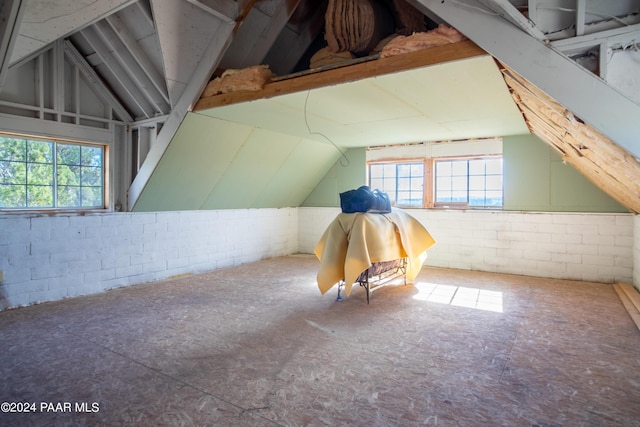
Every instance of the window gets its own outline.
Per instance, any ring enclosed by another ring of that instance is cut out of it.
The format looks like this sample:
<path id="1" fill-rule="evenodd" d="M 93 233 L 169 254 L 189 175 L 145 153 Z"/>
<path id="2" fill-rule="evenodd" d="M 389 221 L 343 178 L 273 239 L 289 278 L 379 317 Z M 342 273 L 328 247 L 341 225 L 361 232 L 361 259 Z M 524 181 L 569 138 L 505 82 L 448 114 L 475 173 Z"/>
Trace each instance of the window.
<path id="1" fill-rule="evenodd" d="M 424 196 L 425 168 L 424 161 L 419 162 L 397 163 L 373 163 L 369 165 L 369 186 L 373 189 L 379 189 L 387 193 L 392 203 L 400 207 L 424 207 Z"/>
<path id="2" fill-rule="evenodd" d="M 501 155 L 469 158 L 429 158 L 396 162 L 390 161 L 370 162 L 368 166 L 369 170 L 369 186 L 373 189 L 377 188 L 387 193 L 395 207 L 417 207 L 421 208 L 436 207 L 465 208 L 503 208 L 503 161 Z"/>
<path id="3" fill-rule="evenodd" d="M 105 208 L 104 190 L 104 172 L 105 146 L 97 145 L 40 140 L 16 136 L 0 135 L 0 209 L 85 208 Z"/>
<path id="4" fill-rule="evenodd" d="M 448 205 L 452 206 L 459 205 L 466 207 L 476 207 L 480 208 L 493 207 L 503 207 L 502 157 L 492 157 L 490 158 L 435 160 L 435 206 Z"/>

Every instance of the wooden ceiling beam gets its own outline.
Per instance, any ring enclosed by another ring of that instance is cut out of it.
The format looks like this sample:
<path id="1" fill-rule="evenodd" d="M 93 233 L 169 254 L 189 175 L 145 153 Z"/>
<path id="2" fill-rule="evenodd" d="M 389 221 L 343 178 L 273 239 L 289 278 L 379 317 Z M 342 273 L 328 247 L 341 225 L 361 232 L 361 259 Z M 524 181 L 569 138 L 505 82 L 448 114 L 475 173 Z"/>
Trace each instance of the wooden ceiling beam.
<path id="1" fill-rule="evenodd" d="M 202 110 L 227 105 L 309 90 L 391 73 L 452 61 L 465 59 L 478 56 L 487 55 L 485 51 L 469 40 L 456 43 L 422 50 L 386 58 L 378 58 L 374 57 L 370 60 L 340 67 L 328 68 L 321 68 L 317 71 L 311 70 L 307 72 L 291 75 L 266 84 L 261 91 L 241 91 L 202 98 L 195 104 L 194 111 Z"/>
<path id="2" fill-rule="evenodd" d="M 531 132 L 560 152 L 565 162 L 571 165 L 596 186 L 634 213 L 640 213 L 640 162 L 636 157 L 578 118 L 570 111 L 507 66 L 501 65 L 504 78 L 506 83 L 512 91 L 512 95 L 525 117 L 526 122 Z"/>

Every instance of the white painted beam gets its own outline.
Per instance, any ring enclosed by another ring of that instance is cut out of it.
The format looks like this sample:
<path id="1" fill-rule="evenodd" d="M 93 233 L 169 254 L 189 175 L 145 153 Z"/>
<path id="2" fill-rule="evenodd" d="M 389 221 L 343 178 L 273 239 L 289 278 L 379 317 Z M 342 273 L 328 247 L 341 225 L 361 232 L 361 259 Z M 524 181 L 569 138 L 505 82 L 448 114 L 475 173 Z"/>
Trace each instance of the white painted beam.
<path id="1" fill-rule="evenodd" d="M 537 28 L 533 22 L 526 17 L 512 4 L 507 0 L 480 0 L 492 10 L 501 16 L 513 23 L 533 37 L 539 40 L 543 40 L 547 37 Z"/>
<path id="2" fill-rule="evenodd" d="M 132 123 L 133 119 L 127 110 L 122 105 L 104 85 L 102 81 L 97 75 L 91 66 L 86 61 L 73 45 L 67 40 L 65 40 L 64 51 L 68 59 L 78 68 L 85 78 L 90 84 L 97 96 L 99 97 L 114 110 L 120 117 L 120 119 L 128 123 Z"/>
<path id="3" fill-rule="evenodd" d="M 219 18 L 228 23 L 235 22 L 238 16 L 238 4 L 232 0 L 186 0 L 189 2 L 209 13 Z"/>
<path id="4" fill-rule="evenodd" d="M 230 44 L 233 36 L 234 23 L 227 23 L 219 26 L 215 29 L 206 49 L 191 76 L 190 83 L 186 86 L 150 150 L 144 162 L 129 189 L 127 202 L 128 210 L 133 210 L 139 198 L 184 118 L 199 98 L 224 53 Z"/>
<path id="5" fill-rule="evenodd" d="M 640 24 L 636 24 L 589 34 L 581 36 L 558 40 L 551 42 L 551 46 L 568 55 L 577 52 L 590 49 L 606 42 L 611 47 L 618 45 L 624 46 L 633 42 L 640 43 Z"/>
<path id="6" fill-rule="evenodd" d="M 104 64 L 111 72 L 121 85 L 123 90 L 127 92 L 131 99 L 138 107 L 147 119 L 158 113 L 163 113 L 148 101 L 143 93 L 134 83 L 108 49 L 104 42 L 93 27 L 89 27 L 79 32 L 91 46 L 95 52 L 101 59 Z"/>
<path id="7" fill-rule="evenodd" d="M 506 64 L 564 106 L 582 120 L 613 140 L 620 146 L 640 158 L 640 129 L 638 122 L 640 115 L 640 106 L 611 87 L 603 80 L 559 52 L 521 30 L 497 15 L 479 11 L 485 6 L 475 0 L 444 1 L 440 0 L 408 0 L 423 13 L 432 12 L 456 28 L 489 53 Z"/>
<path id="8" fill-rule="evenodd" d="M 281 32 L 300 3 L 300 0 L 281 0 L 275 13 L 270 18 L 266 27 L 254 38 L 254 42 L 246 54 L 240 68 L 261 64 L 267 54 Z"/>
<path id="9" fill-rule="evenodd" d="M 159 90 L 144 69 L 138 65 L 139 63 L 120 37 L 120 35 L 104 20 L 97 23 L 93 26 L 102 39 L 111 50 L 111 57 L 117 60 L 120 66 L 134 81 L 141 92 L 149 102 L 155 106 L 156 110 L 162 114 L 167 114 L 170 110 L 170 108 L 167 95 Z"/>
<path id="10" fill-rule="evenodd" d="M 582 36 L 585 31 L 586 9 L 586 0 L 577 0 L 576 17 L 576 36 Z"/>
<path id="11" fill-rule="evenodd" d="M 124 45 L 129 51 L 134 59 L 147 75 L 156 89 L 163 97 L 168 104 L 170 103 L 164 78 L 154 65 L 145 52 L 117 15 L 113 15 L 106 18 L 106 21 L 121 39 Z"/>
<path id="12" fill-rule="evenodd" d="M 25 9 L 26 0 L 3 0 L 0 4 L 0 88 L 2 87 L 10 62 L 11 54 L 17 38 L 21 20 Z"/>

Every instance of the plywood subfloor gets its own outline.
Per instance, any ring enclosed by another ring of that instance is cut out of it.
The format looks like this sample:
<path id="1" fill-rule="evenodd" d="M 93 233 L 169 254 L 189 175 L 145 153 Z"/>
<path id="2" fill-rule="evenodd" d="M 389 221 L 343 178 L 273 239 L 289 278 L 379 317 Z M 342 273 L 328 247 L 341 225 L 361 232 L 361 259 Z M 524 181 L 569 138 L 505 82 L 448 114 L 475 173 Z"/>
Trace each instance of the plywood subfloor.
<path id="1" fill-rule="evenodd" d="M 375 292 L 367 306 L 363 288 L 355 288 L 350 297 L 336 303 L 336 289 L 321 297 L 314 282 L 318 264 L 311 255 L 294 255 L 183 278 L 123 288 L 96 295 L 0 312 L 0 402 L 36 402 L 37 413 L 16 414 L 0 413 L 0 425 L 138 425 L 311 426 L 332 425 L 388 426 L 439 425 L 577 426 L 634 425 L 640 424 L 640 334 L 610 285 L 441 269 L 424 268 L 414 285 L 390 287 Z M 71 412 L 41 412 L 41 401 L 45 409 L 66 409 L 46 404 L 70 402 Z"/>

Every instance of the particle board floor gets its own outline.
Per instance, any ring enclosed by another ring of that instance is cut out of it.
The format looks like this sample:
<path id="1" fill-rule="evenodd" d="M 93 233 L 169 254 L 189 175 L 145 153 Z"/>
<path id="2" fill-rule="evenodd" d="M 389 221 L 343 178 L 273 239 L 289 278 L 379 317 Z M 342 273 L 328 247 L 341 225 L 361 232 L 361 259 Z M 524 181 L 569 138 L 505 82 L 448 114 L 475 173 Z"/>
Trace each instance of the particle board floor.
<path id="1" fill-rule="evenodd" d="M 0 425 L 143 425 L 300 426 L 341 425 L 386 426 L 394 425 L 619 426 L 640 425 L 640 334 L 610 285 L 430 268 L 424 268 L 413 285 L 390 287 L 375 292 L 368 306 L 363 289 L 355 286 L 350 297 L 337 303 L 335 288 L 321 297 L 314 280 L 319 264 L 311 255 L 293 255 L 181 278 L 118 289 L 101 294 L 0 312 L 0 402 L 35 403 L 35 413 L 0 413 Z"/>

